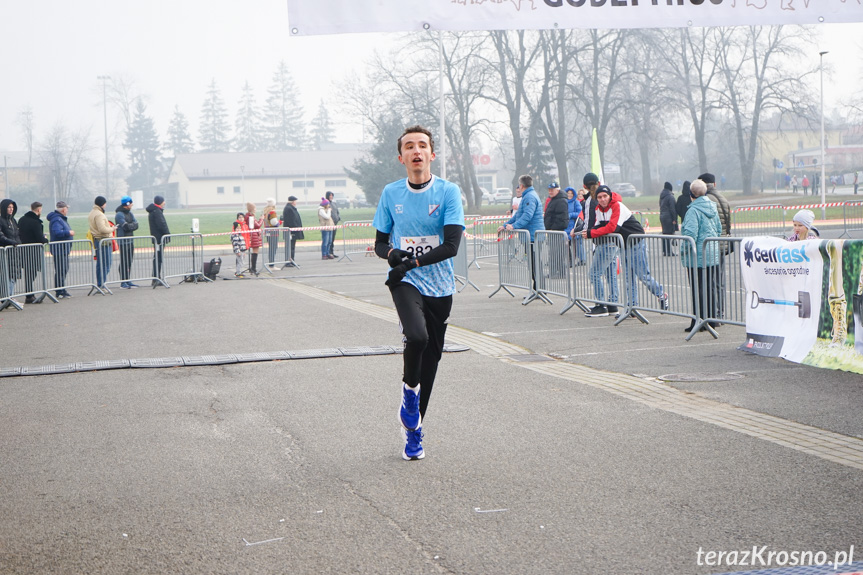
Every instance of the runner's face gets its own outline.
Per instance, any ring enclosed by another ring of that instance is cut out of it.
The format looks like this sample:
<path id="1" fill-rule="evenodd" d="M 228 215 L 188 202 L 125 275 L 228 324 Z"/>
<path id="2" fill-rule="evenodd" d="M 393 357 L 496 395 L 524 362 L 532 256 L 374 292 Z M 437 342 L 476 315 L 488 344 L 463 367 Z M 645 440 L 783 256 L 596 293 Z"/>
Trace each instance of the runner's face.
<path id="1" fill-rule="evenodd" d="M 405 165 L 409 174 L 422 175 L 426 173 L 430 173 L 430 165 L 436 156 L 431 150 L 429 138 L 426 134 L 420 133 L 409 133 L 402 138 L 401 153 L 398 160 Z"/>

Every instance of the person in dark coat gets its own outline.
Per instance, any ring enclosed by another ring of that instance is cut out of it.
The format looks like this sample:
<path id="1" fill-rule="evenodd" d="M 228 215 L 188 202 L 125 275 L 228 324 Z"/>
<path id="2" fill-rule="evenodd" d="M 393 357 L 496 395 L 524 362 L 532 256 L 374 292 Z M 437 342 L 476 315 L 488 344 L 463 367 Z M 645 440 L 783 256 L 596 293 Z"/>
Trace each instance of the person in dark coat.
<path id="1" fill-rule="evenodd" d="M 288 202 L 283 211 L 282 221 L 285 228 L 303 228 L 301 217 L 296 207 L 298 198 L 292 195 L 288 197 Z M 295 262 L 295 248 L 297 239 L 304 239 L 304 233 L 302 230 L 290 231 L 290 250 L 289 257 L 284 258 L 289 262 L 282 267 L 296 267 Z M 286 242 L 286 250 L 288 243 Z"/>
<path id="2" fill-rule="evenodd" d="M 11 246 L 17 246 L 21 244 L 19 229 L 15 216 L 17 212 L 17 203 L 8 198 L 0 201 L 0 248 Z M 16 280 L 21 277 L 21 270 L 20 261 L 17 256 L 17 250 L 7 251 L 7 282 L 0 286 L 0 298 L 10 298 L 14 291 Z M 10 305 L 10 300 L 0 304 L 0 310 L 4 309 Z"/>
<path id="3" fill-rule="evenodd" d="M 117 207 L 115 211 L 116 215 L 115 220 L 117 241 L 120 252 L 120 264 L 119 269 L 121 280 L 121 287 L 127 289 L 141 287 L 128 280 L 131 278 L 131 269 L 134 257 L 134 241 L 132 238 L 139 225 L 137 220 L 132 212 L 132 206 L 133 202 L 131 196 L 123 196 L 121 199 L 121 205 Z"/>
<path id="4" fill-rule="evenodd" d="M 42 271 L 42 261 L 44 257 L 42 244 L 48 243 L 48 239 L 45 237 L 43 224 L 41 217 L 42 206 L 41 202 L 36 201 L 31 204 L 31 210 L 24 214 L 18 222 L 20 238 L 22 246 L 20 255 L 23 261 L 26 298 L 24 303 L 41 303 L 43 295 L 37 299 L 32 293 L 34 280 L 38 273 Z"/>
<path id="5" fill-rule="evenodd" d="M 165 218 L 164 213 L 165 201 L 164 197 L 157 195 L 151 204 L 147 206 L 146 210 L 148 213 L 148 222 L 151 236 L 155 238 L 156 247 L 153 265 L 153 277 L 160 278 L 163 256 L 162 250 L 164 246 L 162 244 L 164 236 L 170 235 L 170 231 Z M 154 279 L 151 287 L 155 287 L 161 283 Z M 166 245 L 170 239 L 169 237 L 164 242 Z"/>
<path id="6" fill-rule="evenodd" d="M 549 200 L 544 215 L 544 225 L 546 230 L 565 231 L 569 223 L 569 206 L 565 196 L 560 192 L 560 188 L 557 182 L 552 182 L 548 187 Z M 553 240 L 549 246 L 549 277 L 554 278 L 560 278 L 564 276 L 564 267 L 568 265 L 568 259 L 565 252 L 567 244 L 564 240 L 559 243 Z"/>
<path id="7" fill-rule="evenodd" d="M 659 199 L 660 217 L 660 221 L 663 235 L 673 235 L 678 229 L 676 203 L 673 194 L 673 188 L 671 182 L 665 182 Z M 663 256 L 673 256 L 672 239 L 663 240 L 662 247 Z"/>
<path id="8" fill-rule="evenodd" d="M 72 297 L 65 288 L 65 281 L 69 268 L 69 258 L 72 244 L 67 243 L 74 239 L 74 232 L 68 223 L 67 219 L 69 208 L 65 201 L 57 201 L 55 210 L 46 216 L 49 223 L 49 237 L 50 241 L 49 248 L 53 258 L 55 274 L 54 283 L 56 296 L 61 299 Z"/>
<path id="9" fill-rule="evenodd" d="M 680 222 L 682 223 L 685 218 L 688 207 L 692 200 L 690 193 L 691 182 L 687 180 L 683 182 L 680 195 L 677 199 L 676 204 L 676 212 Z"/>

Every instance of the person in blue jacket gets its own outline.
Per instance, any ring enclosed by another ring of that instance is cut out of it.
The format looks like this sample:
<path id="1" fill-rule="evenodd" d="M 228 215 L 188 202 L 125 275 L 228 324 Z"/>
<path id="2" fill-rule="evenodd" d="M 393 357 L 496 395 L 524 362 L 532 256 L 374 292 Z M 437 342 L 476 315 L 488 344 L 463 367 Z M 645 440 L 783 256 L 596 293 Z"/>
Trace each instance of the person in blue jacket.
<path id="1" fill-rule="evenodd" d="M 49 222 L 49 236 L 50 242 L 49 247 L 54 263 L 56 296 L 61 299 L 72 297 L 65 288 L 65 281 L 69 268 L 69 256 L 71 249 L 71 244 L 67 242 L 74 239 L 74 232 L 68 223 L 67 218 L 69 207 L 65 201 L 57 201 L 55 210 L 45 217 Z"/>
<path id="2" fill-rule="evenodd" d="M 519 177 L 519 184 L 518 188 L 521 192 L 521 201 L 519 208 L 507 222 L 498 229 L 499 232 L 505 230 L 523 229 L 529 232 L 531 242 L 533 244 L 536 230 L 545 230 L 544 221 L 544 216 L 542 208 L 542 204 L 533 186 L 533 181 L 531 175 L 523 175 Z"/>

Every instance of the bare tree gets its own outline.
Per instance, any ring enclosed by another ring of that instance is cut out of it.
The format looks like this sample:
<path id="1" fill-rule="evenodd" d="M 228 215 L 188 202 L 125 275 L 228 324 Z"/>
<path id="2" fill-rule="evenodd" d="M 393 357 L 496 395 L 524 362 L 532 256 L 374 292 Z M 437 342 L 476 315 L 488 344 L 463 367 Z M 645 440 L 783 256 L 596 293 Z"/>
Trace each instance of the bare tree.
<path id="1" fill-rule="evenodd" d="M 85 169 L 89 163 L 88 156 L 94 149 L 91 144 L 89 130 L 82 129 L 76 132 L 70 132 L 64 124 L 56 123 L 49 131 L 44 138 L 38 152 L 42 164 L 51 168 L 51 172 L 56 188 L 58 200 L 67 200 L 75 196 L 77 191 L 82 189 L 86 173 Z"/>
<path id="2" fill-rule="evenodd" d="M 32 108 L 28 105 L 23 108 L 19 113 L 17 119 L 17 123 L 21 131 L 22 142 L 26 148 L 28 156 L 27 167 L 27 175 L 26 180 L 29 184 L 30 178 L 33 154 L 34 138 L 34 118 Z"/>
<path id="3" fill-rule="evenodd" d="M 803 46 L 811 41 L 810 36 L 805 29 L 795 27 L 792 33 L 782 26 L 772 27 L 725 28 L 718 29 L 717 65 L 724 81 L 722 102 L 729 112 L 741 170 L 744 195 L 753 193 L 753 175 L 761 118 L 766 111 L 787 112 L 805 117 L 809 115 L 807 101 L 806 77 L 815 74 L 817 70 L 801 68 L 797 65 L 783 67 L 782 63 L 799 62 Z"/>

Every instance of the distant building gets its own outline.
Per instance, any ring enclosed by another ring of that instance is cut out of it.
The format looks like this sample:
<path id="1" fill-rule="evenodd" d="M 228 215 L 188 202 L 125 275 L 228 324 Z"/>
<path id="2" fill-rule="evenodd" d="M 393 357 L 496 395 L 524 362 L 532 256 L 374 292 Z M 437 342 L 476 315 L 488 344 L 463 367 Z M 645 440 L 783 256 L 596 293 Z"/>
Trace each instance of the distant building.
<path id="1" fill-rule="evenodd" d="M 328 190 L 345 194 L 350 198 L 362 193 L 357 183 L 347 175 L 344 168 L 350 168 L 366 151 L 358 146 L 345 147 L 337 145 L 329 149 L 282 152 L 240 153 L 204 153 L 178 154 L 174 160 L 167 181 L 168 185 L 176 185 L 177 203 L 184 207 L 227 206 L 242 207 L 247 200 L 261 204 L 268 197 L 276 198 L 277 205 L 284 204 L 289 196 L 296 196 L 302 203 L 318 203 Z"/>

